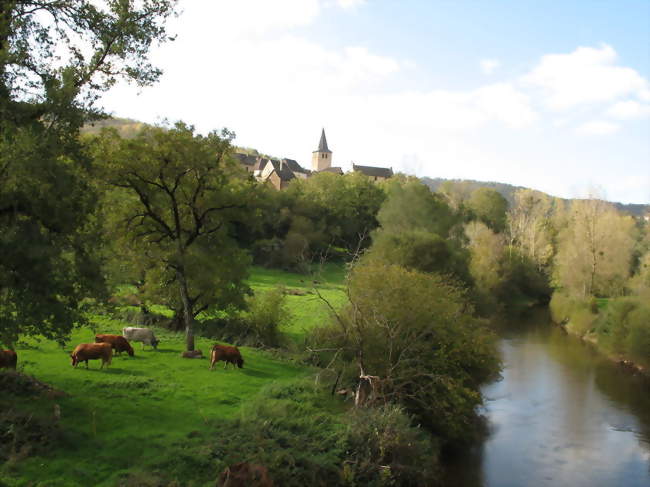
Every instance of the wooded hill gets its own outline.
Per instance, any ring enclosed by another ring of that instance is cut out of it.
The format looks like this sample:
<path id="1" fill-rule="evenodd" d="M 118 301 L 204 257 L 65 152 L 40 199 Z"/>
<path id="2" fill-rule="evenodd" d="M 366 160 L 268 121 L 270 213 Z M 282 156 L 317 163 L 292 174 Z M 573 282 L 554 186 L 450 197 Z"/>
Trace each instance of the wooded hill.
<path id="1" fill-rule="evenodd" d="M 440 186 L 447 181 L 466 185 L 468 194 L 477 189 L 483 187 L 493 189 L 499 192 L 509 203 L 512 206 L 514 202 L 514 193 L 519 190 L 524 189 L 531 189 L 520 186 L 516 186 L 504 183 L 479 181 L 473 180 L 450 179 L 424 177 L 420 179 L 433 191 L 437 191 Z M 617 202 L 611 202 L 618 210 L 637 217 L 643 216 L 650 211 L 650 204 L 625 204 Z M 571 201 L 572 199 L 560 198 L 565 201 Z"/>
<path id="2" fill-rule="evenodd" d="M 420 179 L 434 192 L 446 181 L 450 181 L 463 184 L 467 186 L 468 194 L 478 188 L 484 187 L 493 189 L 499 192 L 509 203 L 512 206 L 514 202 L 514 194 L 517 190 L 524 189 L 530 189 L 520 186 L 516 186 L 504 183 L 485 181 L 455 179 L 451 180 L 440 178 L 424 177 Z M 91 125 L 85 126 L 82 130 L 83 133 L 95 134 L 99 133 L 102 128 L 115 128 L 122 137 L 128 138 L 134 136 L 145 124 L 142 122 L 127 118 L 116 117 L 95 122 Z M 617 202 L 612 202 L 617 209 L 621 211 L 632 215 L 638 217 L 642 216 L 650 212 L 650 204 L 625 204 Z M 250 148 L 236 147 L 236 151 L 249 154 L 258 155 L 262 155 L 268 158 L 274 157 L 259 153 L 256 149 Z M 566 201 L 570 201 L 570 199 L 561 198 Z"/>

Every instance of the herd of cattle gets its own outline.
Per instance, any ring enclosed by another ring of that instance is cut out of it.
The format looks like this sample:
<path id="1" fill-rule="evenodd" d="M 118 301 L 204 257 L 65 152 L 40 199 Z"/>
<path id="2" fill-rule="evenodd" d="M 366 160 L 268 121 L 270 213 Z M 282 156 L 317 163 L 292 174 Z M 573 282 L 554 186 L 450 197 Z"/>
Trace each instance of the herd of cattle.
<path id="1" fill-rule="evenodd" d="M 122 335 L 100 334 L 95 335 L 95 343 L 82 343 L 76 346 L 70 355 L 73 368 L 81 362 L 85 362 L 88 368 L 88 361 L 100 359 L 101 363 L 100 369 L 111 364 L 113 353 L 120 354 L 125 351 L 130 356 L 134 356 L 134 351 L 128 340 L 142 343 L 142 349 L 146 345 L 157 349 L 158 342 L 152 330 L 147 328 L 125 327 L 122 331 Z M 229 363 L 242 369 L 244 361 L 238 348 L 216 344 L 212 347 L 210 359 L 210 371 L 218 361 L 223 361 L 225 369 Z M 17 363 L 17 353 L 12 350 L 0 350 L 0 368 L 9 368 L 16 369 Z M 201 356 L 200 352 L 192 356 Z"/>

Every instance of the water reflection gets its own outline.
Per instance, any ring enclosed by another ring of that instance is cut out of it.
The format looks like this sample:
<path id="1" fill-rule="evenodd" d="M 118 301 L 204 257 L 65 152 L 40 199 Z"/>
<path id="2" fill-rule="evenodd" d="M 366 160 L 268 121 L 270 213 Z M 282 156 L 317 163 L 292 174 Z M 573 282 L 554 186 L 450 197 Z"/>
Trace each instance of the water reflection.
<path id="1" fill-rule="evenodd" d="M 650 389 L 647 381 L 640 377 L 636 377 L 610 362 L 584 343 L 565 334 L 560 328 L 550 325 L 546 313 L 541 313 L 525 322 L 503 325 L 501 346 L 504 362 L 503 379 L 483 388 L 486 399 L 485 413 L 489 419 L 491 433 L 483 444 L 464 454 L 453 470 L 450 485 L 502 487 L 514 486 L 650 486 Z"/>

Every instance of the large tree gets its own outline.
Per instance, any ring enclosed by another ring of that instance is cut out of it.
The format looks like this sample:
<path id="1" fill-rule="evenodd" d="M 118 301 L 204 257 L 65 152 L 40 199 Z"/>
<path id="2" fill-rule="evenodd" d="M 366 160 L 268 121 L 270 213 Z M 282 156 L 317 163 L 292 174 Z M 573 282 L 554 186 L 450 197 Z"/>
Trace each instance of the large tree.
<path id="1" fill-rule="evenodd" d="M 163 23 L 173 12 L 175 0 L 144 0 L 137 3 L 123 0 L 109 0 L 101 3 L 88 0 L 9 0 L 0 2 L 0 340 L 11 346 L 21 333 L 40 334 L 62 340 L 79 317 L 78 301 L 99 278 L 88 251 L 91 247 L 87 237 L 93 225 L 90 218 L 96 199 L 86 178 L 87 160 L 78 143 L 78 131 L 85 121 L 98 116 L 97 98 L 119 79 L 124 78 L 143 85 L 151 84 L 161 73 L 148 63 L 147 53 L 153 43 L 168 40 Z"/>
<path id="2" fill-rule="evenodd" d="M 631 274 L 635 227 L 633 218 L 619 213 L 611 204 L 599 199 L 592 198 L 572 201 L 568 225 L 558 234 L 558 252 L 555 259 L 555 270 L 559 285 L 570 295 L 586 297 L 594 295 L 605 296 L 615 296 L 623 293 L 625 282 Z"/>
<path id="3" fill-rule="evenodd" d="M 166 304 L 181 311 L 185 327 L 187 350 L 194 350 L 194 319 L 198 313 L 211 307 L 243 306 L 243 296 L 247 288 L 245 281 L 249 259 L 233 237 L 233 225 L 248 222 L 253 218 L 257 186 L 229 156 L 232 133 L 224 131 L 220 134 L 213 132 L 205 136 L 195 135 L 192 127 L 179 123 L 174 128 L 146 127 L 134 139 L 122 139 L 114 132 L 107 132 L 97 141 L 94 148 L 101 180 L 114 190 L 108 193 L 106 209 L 115 235 L 124 234 L 131 247 L 130 255 L 135 256 L 146 273 L 145 283 L 149 296 L 157 296 Z"/>

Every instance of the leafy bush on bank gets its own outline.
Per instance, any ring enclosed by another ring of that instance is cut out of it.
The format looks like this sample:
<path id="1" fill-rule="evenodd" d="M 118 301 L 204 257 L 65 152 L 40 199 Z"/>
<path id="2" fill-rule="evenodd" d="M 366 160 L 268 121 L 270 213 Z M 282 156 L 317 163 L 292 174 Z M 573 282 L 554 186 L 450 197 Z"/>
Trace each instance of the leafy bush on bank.
<path id="1" fill-rule="evenodd" d="M 361 409 L 341 414 L 336 413 L 337 406 L 328 394 L 306 380 L 286 385 L 270 385 L 263 389 L 256 398 L 242 408 L 239 418 L 223 424 L 211 449 L 220 471 L 238 462 L 248 462 L 266 466 L 276 486 L 315 486 L 338 485 L 350 486 L 435 485 L 437 478 L 437 448 L 428 435 L 412 425 L 409 417 L 397 406 Z"/>

